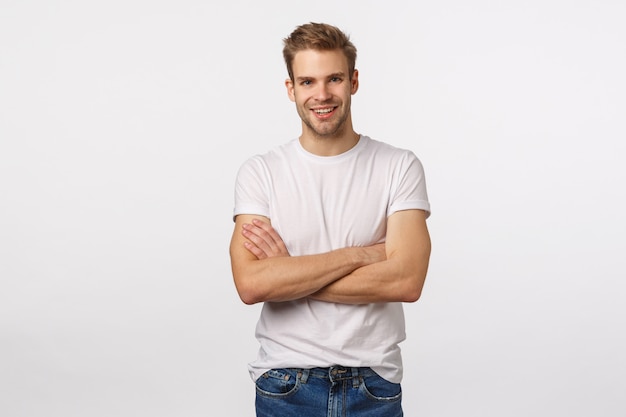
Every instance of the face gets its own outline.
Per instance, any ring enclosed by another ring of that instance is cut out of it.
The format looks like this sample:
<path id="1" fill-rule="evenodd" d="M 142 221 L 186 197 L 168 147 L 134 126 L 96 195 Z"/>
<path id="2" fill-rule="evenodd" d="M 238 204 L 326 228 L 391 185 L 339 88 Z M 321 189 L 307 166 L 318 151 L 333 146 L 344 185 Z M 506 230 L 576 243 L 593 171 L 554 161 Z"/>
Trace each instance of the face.
<path id="1" fill-rule="evenodd" d="M 358 73 L 355 69 L 350 80 L 347 59 L 340 50 L 325 51 L 309 50 L 297 51 L 292 64 L 294 81 L 288 79 L 286 82 L 289 98 L 295 102 L 298 113 L 303 123 L 303 135 L 311 135 L 319 137 L 337 137 L 347 133 L 352 133 L 352 129 L 350 113 L 351 97 L 358 90 Z"/>

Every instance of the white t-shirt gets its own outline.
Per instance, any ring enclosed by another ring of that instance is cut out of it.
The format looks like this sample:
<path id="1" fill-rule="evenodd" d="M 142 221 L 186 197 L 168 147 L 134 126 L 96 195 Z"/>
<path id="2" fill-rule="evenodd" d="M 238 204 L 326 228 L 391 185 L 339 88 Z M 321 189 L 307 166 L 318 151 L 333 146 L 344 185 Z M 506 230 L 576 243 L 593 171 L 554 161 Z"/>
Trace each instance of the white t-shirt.
<path id="1" fill-rule="evenodd" d="M 241 166 L 236 181 L 234 214 L 254 214 L 268 217 L 293 256 L 321 253 L 345 247 L 366 246 L 385 241 L 387 217 L 397 211 L 411 209 L 430 210 L 422 164 L 412 152 L 361 136 L 356 146 L 339 156 L 322 157 L 309 153 L 295 139 L 265 154 L 252 157 Z M 406 338 L 402 303 L 377 303 L 354 305 L 324 302 L 306 298 L 287 302 L 265 302 L 256 329 L 256 336 L 260 344 L 258 358 L 248 365 L 253 381 L 269 369 L 290 367 L 307 368 L 340 365 L 350 367 L 368 366 L 389 381 L 399 383 L 402 378 L 402 362 L 399 343 Z"/>

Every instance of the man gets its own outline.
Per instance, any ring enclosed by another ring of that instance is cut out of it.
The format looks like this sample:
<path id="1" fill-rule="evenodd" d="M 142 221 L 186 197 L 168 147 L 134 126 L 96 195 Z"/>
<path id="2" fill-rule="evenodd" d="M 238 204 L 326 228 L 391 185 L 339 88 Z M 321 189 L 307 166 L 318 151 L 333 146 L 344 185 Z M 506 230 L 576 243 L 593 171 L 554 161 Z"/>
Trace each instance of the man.
<path id="1" fill-rule="evenodd" d="M 248 365 L 251 376 L 256 383 L 256 416 L 380 416 L 389 417 L 402 416 L 401 395 L 402 364 L 399 343 L 405 339 L 403 302 L 415 302 L 420 296 L 426 275 L 430 253 L 430 239 L 425 220 L 430 212 L 422 165 L 411 151 L 399 149 L 356 133 L 353 128 L 351 114 L 351 97 L 359 88 L 358 72 L 355 68 L 356 49 L 347 36 L 337 28 L 326 24 L 310 23 L 297 27 L 285 41 L 283 53 L 289 76 L 284 85 L 302 121 L 302 131 L 299 137 L 265 154 L 252 157 L 242 165 L 237 176 L 234 209 L 235 226 L 230 248 L 233 277 L 239 295 L 245 304 L 264 303 L 256 332 L 260 347 L 257 359 Z"/>

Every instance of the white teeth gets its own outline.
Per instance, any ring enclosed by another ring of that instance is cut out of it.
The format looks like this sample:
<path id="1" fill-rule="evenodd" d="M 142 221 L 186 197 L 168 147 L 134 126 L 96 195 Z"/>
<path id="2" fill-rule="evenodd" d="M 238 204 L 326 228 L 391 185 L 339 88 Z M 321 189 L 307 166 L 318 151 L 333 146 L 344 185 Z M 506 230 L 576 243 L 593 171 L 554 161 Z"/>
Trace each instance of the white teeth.
<path id="1" fill-rule="evenodd" d="M 319 109 L 313 110 L 318 114 L 327 114 L 331 112 L 332 112 L 333 109 L 331 108 L 327 108 L 329 109 Z"/>

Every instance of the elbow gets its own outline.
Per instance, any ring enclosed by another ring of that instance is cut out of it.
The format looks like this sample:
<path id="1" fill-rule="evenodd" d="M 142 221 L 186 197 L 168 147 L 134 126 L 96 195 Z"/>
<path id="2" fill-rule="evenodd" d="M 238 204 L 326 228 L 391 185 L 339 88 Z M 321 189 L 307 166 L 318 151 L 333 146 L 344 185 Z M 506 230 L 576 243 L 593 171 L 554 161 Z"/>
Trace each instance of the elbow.
<path id="1" fill-rule="evenodd" d="M 421 288 L 419 289 L 413 289 L 403 294 L 403 297 L 402 302 L 409 303 L 413 303 L 418 301 L 421 295 Z"/>
<path id="2" fill-rule="evenodd" d="M 415 267 L 404 271 L 408 274 L 404 281 L 405 285 L 403 289 L 404 291 L 403 302 L 410 303 L 416 302 L 420 299 L 428 270 L 428 259 L 430 251 L 428 251 L 428 255 L 424 261 Z"/>
<path id="3" fill-rule="evenodd" d="M 237 292 L 242 302 L 247 305 L 254 305 L 265 300 L 255 284 L 247 280 L 239 279 L 235 278 L 235 284 Z"/>
<path id="4" fill-rule="evenodd" d="M 402 289 L 402 292 L 400 297 L 402 302 L 411 303 L 417 302 L 420 299 L 425 279 L 425 274 L 419 273 L 409 277 L 405 280 L 405 284 Z"/>
<path id="5" fill-rule="evenodd" d="M 258 298 L 255 297 L 251 294 L 241 292 L 240 291 L 239 296 L 242 302 L 247 305 L 253 305 L 259 302 Z"/>
<path id="6" fill-rule="evenodd" d="M 259 294 L 252 289 L 246 289 L 237 287 L 237 291 L 240 298 L 243 303 L 247 305 L 253 305 L 263 301 Z"/>

